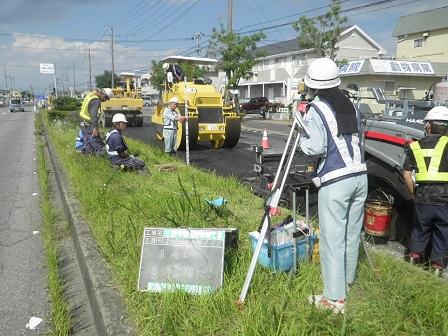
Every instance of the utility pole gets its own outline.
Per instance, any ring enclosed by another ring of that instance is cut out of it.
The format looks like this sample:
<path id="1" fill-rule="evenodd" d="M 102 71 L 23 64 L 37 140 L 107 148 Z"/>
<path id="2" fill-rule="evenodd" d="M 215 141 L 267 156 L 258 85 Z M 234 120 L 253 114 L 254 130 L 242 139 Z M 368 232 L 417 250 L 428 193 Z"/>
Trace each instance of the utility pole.
<path id="1" fill-rule="evenodd" d="M 114 54 L 114 40 L 113 27 L 109 27 L 111 28 L 111 45 L 112 63 L 112 72 L 111 77 L 112 75 L 111 85 L 113 89 L 114 87 Z"/>
<path id="2" fill-rule="evenodd" d="M 7 81 L 6 70 L 5 65 L 3 65 L 4 69 L 5 82 L 6 88 L 6 95 L 8 95 L 8 85 Z"/>
<path id="3" fill-rule="evenodd" d="M 73 66 L 73 91 L 75 94 L 75 98 L 76 96 L 76 91 L 75 84 L 76 86 L 75 73 L 75 64 L 76 63 L 72 62 Z"/>
<path id="4" fill-rule="evenodd" d="M 227 30 L 228 32 L 232 32 L 232 10 L 233 6 L 232 4 L 233 0 L 228 0 L 228 17 Z"/>
<path id="5" fill-rule="evenodd" d="M 91 74 L 92 76 L 91 67 L 91 49 L 89 48 L 87 49 L 88 53 L 89 67 L 89 90 L 92 91 L 92 81 Z"/>
<path id="6" fill-rule="evenodd" d="M 203 33 L 199 32 L 197 32 L 194 36 L 194 37 L 196 40 L 196 49 L 197 55 L 199 58 L 200 54 L 200 49 L 199 47 L 201 36 L 203 36 Z"/>

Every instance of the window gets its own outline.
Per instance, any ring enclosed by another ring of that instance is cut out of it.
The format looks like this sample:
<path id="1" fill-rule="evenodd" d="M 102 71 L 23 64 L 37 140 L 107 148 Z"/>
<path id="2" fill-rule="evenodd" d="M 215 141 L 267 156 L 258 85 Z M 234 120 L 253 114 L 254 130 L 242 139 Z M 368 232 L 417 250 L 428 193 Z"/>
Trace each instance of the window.
<path id="1" fill-rule="evenodd" d="M 423 39 L 417 39 L 415 40 L 414 41 L 414 48 L 421 47 L 422 47 L 423 43 Z"/>

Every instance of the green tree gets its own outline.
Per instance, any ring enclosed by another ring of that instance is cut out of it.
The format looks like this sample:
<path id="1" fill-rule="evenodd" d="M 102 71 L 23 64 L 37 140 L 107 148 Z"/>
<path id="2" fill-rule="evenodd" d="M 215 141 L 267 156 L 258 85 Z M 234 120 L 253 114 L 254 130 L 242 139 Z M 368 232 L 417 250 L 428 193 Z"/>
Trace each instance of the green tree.
<path id="1" fill-rule="evenodd" d="M 293 23 L 293 27 L 299 34 L 297 38 L 301 49 L 313 49 L 317 57 L 327 57 L 334 60 L 337 55 L 338 49 L 336 46 L 337 41 L 343 29 L 343 25 L 348 21 L 348 17 L 340 17 L 341 6 L 340 5 L 340 0 L 330 0 L 330 9 L 326 14 L 318 16 L 314 18 L 308 18 L 305 16 L 300 17 L 298 21 Z"/>
<path id="2" fill-rule="evenodd" d="M 95 78 L 96 86 L 99 88 L 111 88 L 112 86 L 112 72 L 110 71 L 104 71 L 104 73 L 100 75 L 95 76 Z M 120 82 L 120 77 L 115 74 L 114 75 L 114 84 L 116 84 Z"/>
<path id="3" fill-rule="evenodd" d="M 228 90 L 235 87 L 241 78 L 248 79 L 253 76 L 252 68 L 258 62 L 260 58 L 267 54 L 264 52 L 255 52 L 257 47 L 257 43 L 267 36 L 261 31 L 249 36 L 242 36 L 233 32 L 228 32 L 224 27 L 222 23 L 220 29 L 213 28 L 213 32 L 210 40 L 210 44 L 207 51 L 207 56 L 214 58 L 218 58 L 220 61 L 217 66 L 218 69 L 224 71 L 228 79 L 226 86 L 226 100 Z"/>

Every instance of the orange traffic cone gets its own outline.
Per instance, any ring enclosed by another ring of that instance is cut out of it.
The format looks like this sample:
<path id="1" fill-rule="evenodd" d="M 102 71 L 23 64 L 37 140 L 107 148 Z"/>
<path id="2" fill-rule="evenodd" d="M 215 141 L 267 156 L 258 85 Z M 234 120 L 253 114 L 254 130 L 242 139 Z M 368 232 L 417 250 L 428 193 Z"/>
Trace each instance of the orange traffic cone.
<path id="1" fill-rule="evenodd" d="M 265 127 L 263 134 L 262 141 L 262 145 L 263 149 L 265 149 L 269 148 L 267 133 L 267 131 Z"/>

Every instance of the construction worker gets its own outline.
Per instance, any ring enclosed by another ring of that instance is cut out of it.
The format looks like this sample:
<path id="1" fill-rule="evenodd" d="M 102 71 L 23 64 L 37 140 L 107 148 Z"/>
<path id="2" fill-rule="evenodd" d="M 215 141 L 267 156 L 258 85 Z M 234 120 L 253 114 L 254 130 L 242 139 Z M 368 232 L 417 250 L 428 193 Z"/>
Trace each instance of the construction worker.
<path id="1" fill-rule="evenodd" d="M 106 136 L 106 146 L 108 157 L 112 165 L 113 166 L 122 169 L 131 171 L 136 169 L 137 170 L 142 170 L 145 166 L 145 162 L 142 160 L 129 153 L 127 145 L 122 135 L 122 133 L 125 129 L 127 125 L 127 121 L 125 115 L 120 113 L 116 113 L 112 118 L 113 128 Z"/>
<path id="2" fill-rule="evenodd" d="M 164 63 L 162 67 L 164 67 L 163 68 L 167 74 L 166 78 L 166 82 L 171 82 L 170 77 L 169 79 L 168 73 L 172 73 L 172 81 L 173 83 L 177 83 L 184 80 L 184 78 L 185 74 L 183 69 L 179 66 L 175 64 L 173 65 L 168 63 Z"/>
<path id="3" fill-rule="evenodd" d="M 307 112 L 305 116 L 305 125 L 308 133 L 302 132 L 300 146 L 305 154 L 319 157 L 313 181 L 318 188 L 319 244 L 324 289 L 322 295 L 313 295 L 308 298 L 310 302 L 318 307 L 344 313 L 345 303 L 348 288 L 355 280 L 361 231 L 363 226 L 364 206 L 368 191 L 367 168 L 364 160 L 361 143 L 361 120 L 359 111 L 338 87 L 340 83 L 339 70 L 335 62 L 326 58 L 318 58 L 310 64 L 305 79 L 312 100 L 307 106 Z"/>
<path id="4" fill-rule="evenodd" d="M 101 112 L 101 103 L 114 97 L 113 91 L 109 88 L 103 88 L 87 94 L 83 101 L 80 113 L 81 121 L 82 141 L 85 145 L 80 149 L 78 149 L 79 152 L 89 154 L 106 155 L 105 145 L 100 135 L 98 127 L 98 117 Z"/>
<path id="5" fill-rule="evenodd" d="M 429 255 L 429 261 L 436 274 L 441 274 L 448 264 L 448 145 L 448 107 L 438 106 L 431 109 L 424 117 L 425 137 L 409 144 L 409 148 L 403 166 L 405 183 L 409 191 L 414 197 L 415 219 L 410 241 L 410 262 L 414 264 L 420 264 L 426 257 L 428 245 L 431 240 L 432 244 Z M 413 177 L 413 170 L 415 174 L 415 187 Z"/>
<path id="6" fill-rule="evenodd" d="M 177 136 L 178 122 L 185 122 L 187 118 L 179 114 L 176 110 L 179 101 L 177 97 L 172 97 L 169 101 L 168 107 L 164 110 L 163 115 L 163 124 L 164 122 L 163 131 L 163 135 L 165 146 L 165 153 L 173 155 L 177 154 Z"/>

